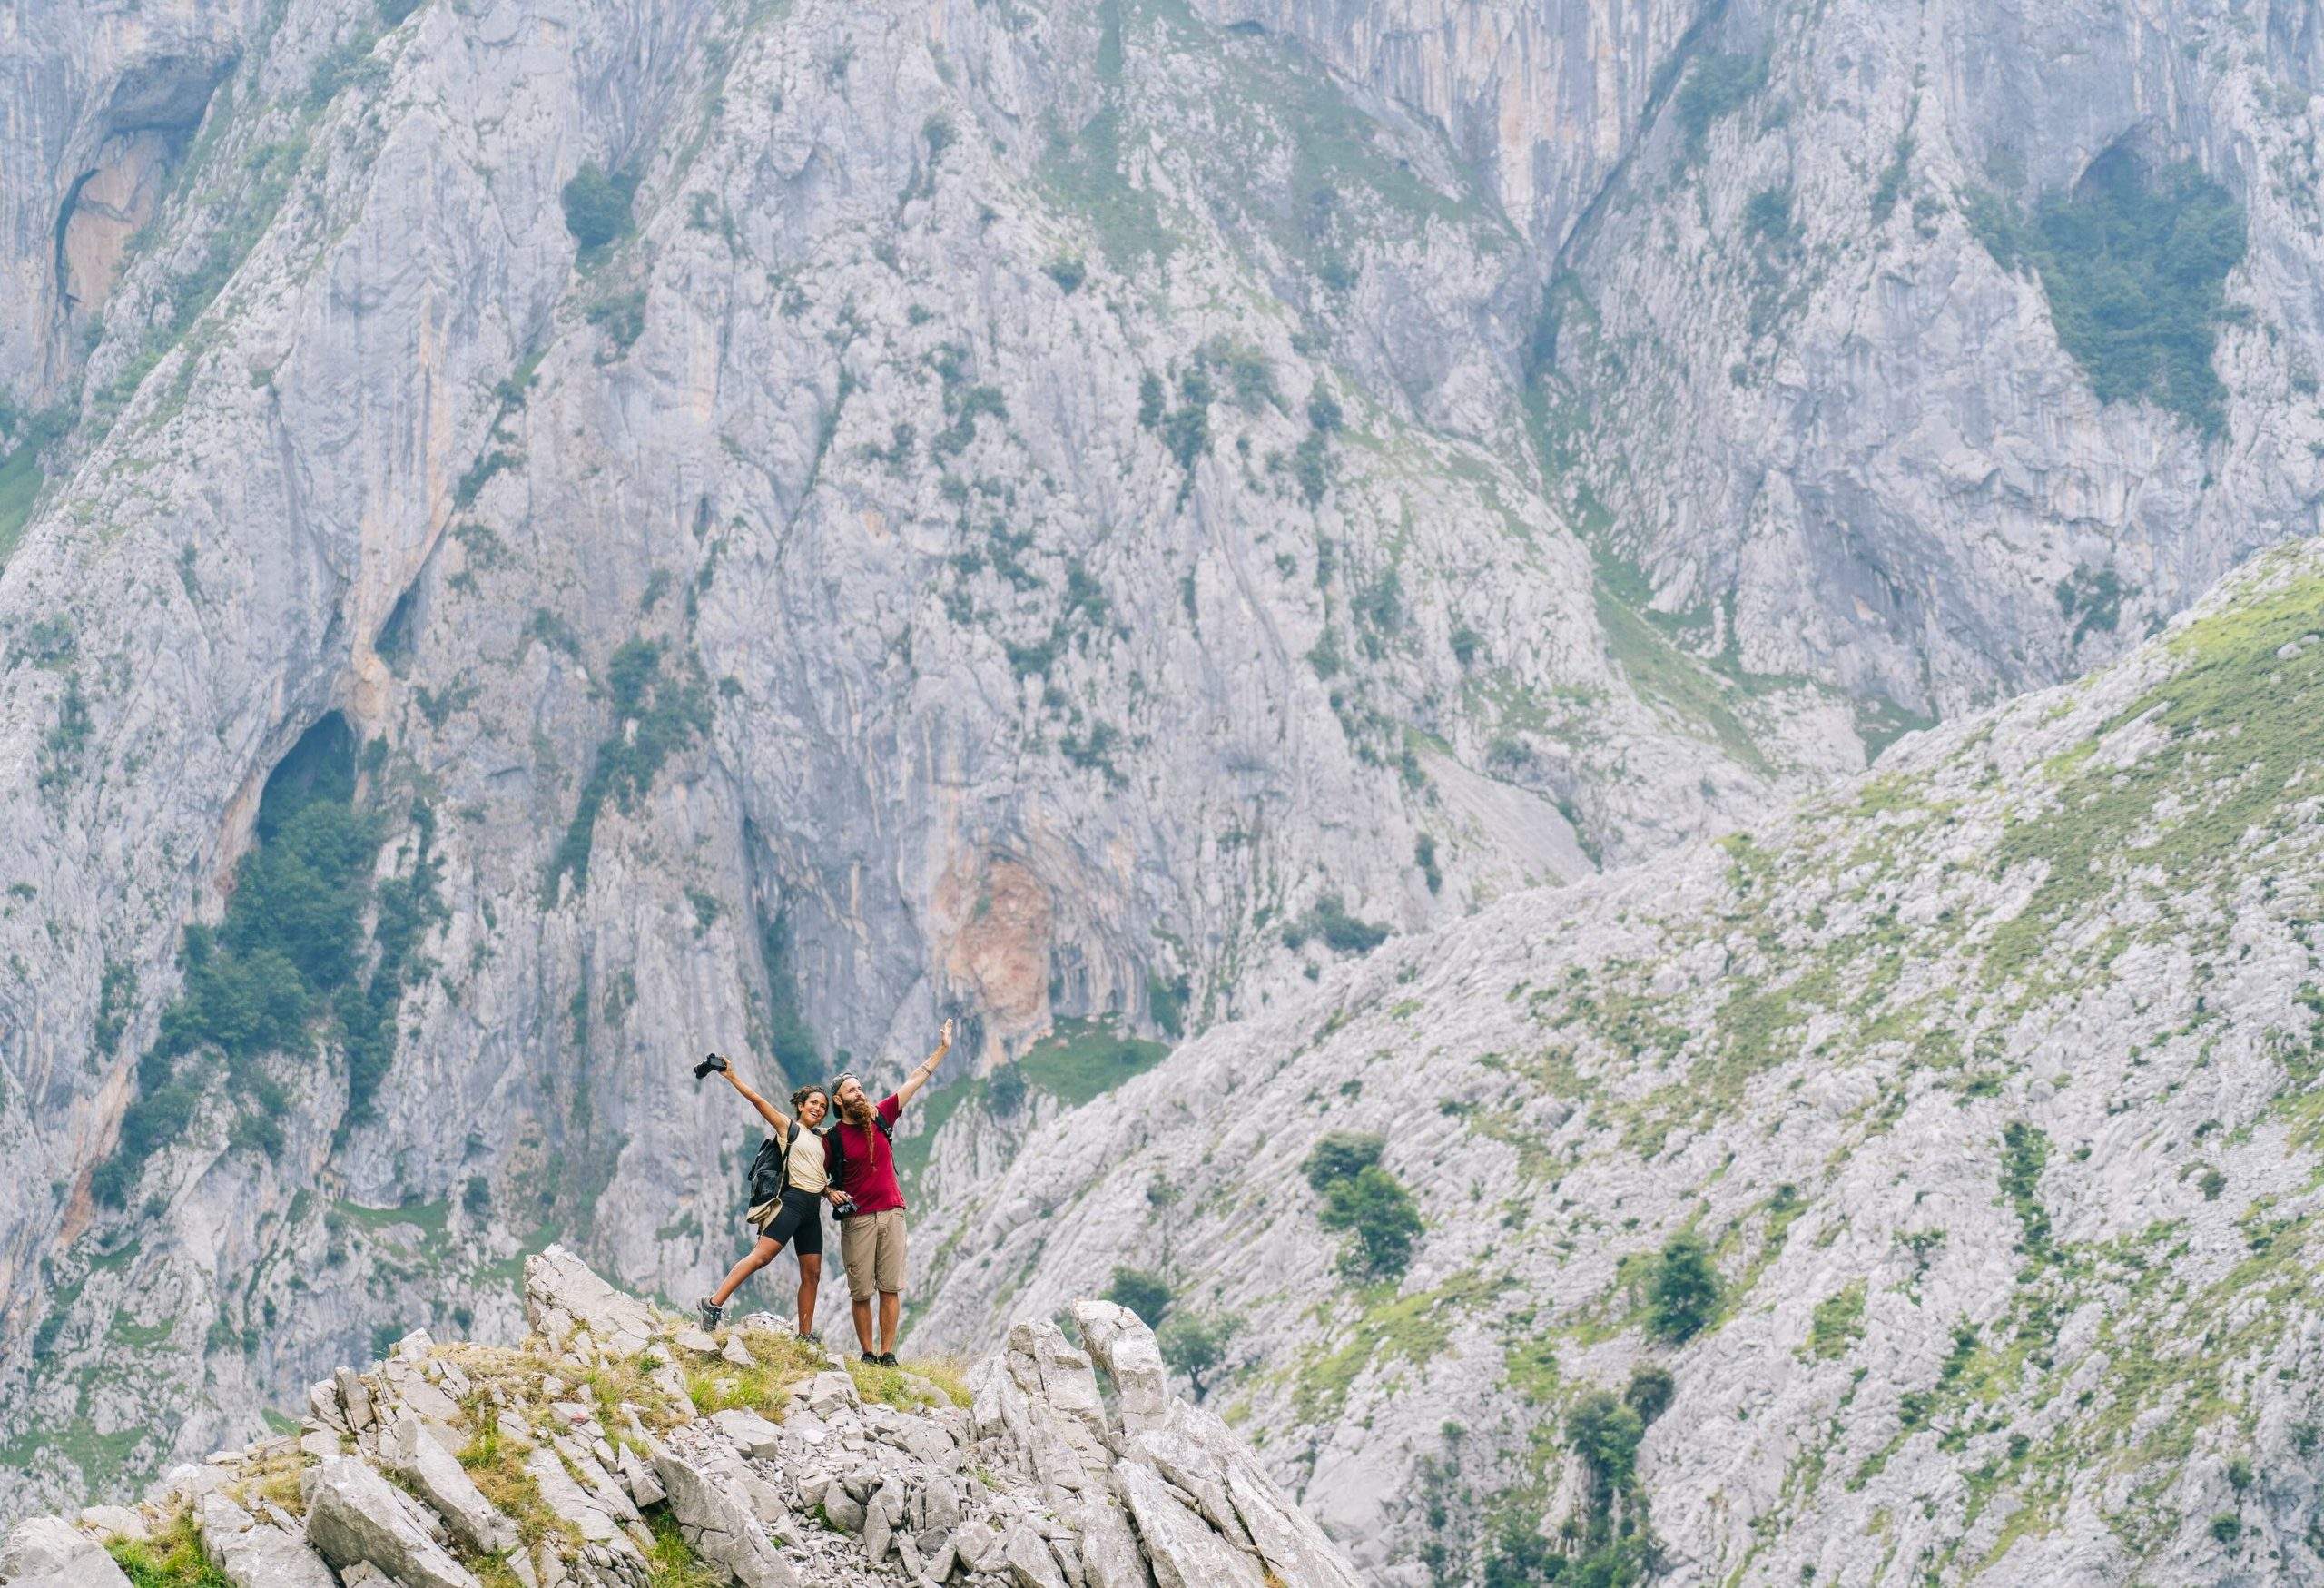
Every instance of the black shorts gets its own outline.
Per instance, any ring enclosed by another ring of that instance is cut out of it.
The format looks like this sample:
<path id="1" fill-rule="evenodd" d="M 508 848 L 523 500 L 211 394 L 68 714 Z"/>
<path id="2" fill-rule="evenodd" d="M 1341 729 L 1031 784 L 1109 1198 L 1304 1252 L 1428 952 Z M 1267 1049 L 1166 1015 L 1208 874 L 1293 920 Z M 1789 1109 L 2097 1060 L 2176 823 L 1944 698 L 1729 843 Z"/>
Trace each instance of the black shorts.
<path id="1" fill-rule="evenodd" d="M 776 1215 L 759 1229 L 761 1238 L 789 1245 L 797 1256 L 822 1256 L 824 1248 L 821 1210 L 823 1198 L 797 1189 L 786 1189 L 783 1195 L 782 1205 Z"/>

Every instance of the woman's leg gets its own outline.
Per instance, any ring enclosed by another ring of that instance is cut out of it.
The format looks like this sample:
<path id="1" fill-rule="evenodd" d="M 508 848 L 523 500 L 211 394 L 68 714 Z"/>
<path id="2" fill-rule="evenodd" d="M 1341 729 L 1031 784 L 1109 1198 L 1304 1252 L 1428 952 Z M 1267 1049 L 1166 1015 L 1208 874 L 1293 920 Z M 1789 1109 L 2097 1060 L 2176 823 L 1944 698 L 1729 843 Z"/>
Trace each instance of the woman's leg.
<path id="1" fill-rule="evenodd" d="M 782 1248 L 782 1242 L 761 1237 L 751 1250 L 737 1262 L 710 1298 L 713 1305 L 723 1307 L 734 1291 L 751 1276 L 773 1259 Z"/>
<path id="2" fill-rule="evenodd" d="M 800 1281 L 798 1294 L 798 1331 L 802 1336 L 812 1336 L 822 1263 L 822 1255 L 803 1253 L 799 1256 Z"/>

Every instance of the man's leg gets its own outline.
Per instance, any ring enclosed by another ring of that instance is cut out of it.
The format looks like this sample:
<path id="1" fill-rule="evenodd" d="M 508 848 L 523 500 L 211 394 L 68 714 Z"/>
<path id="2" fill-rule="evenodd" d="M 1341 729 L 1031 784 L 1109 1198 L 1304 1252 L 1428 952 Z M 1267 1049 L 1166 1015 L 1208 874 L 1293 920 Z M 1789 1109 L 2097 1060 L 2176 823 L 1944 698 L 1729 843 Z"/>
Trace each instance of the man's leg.
<path id="1" fill-rule="evenodd" d="M 854 1327 L 862 1352 L 868 1355 L 877 1353 L 872 1333 L 872 1298 L 874 1287 L 874 1246 L 872 1224 L 877 1216 L 860 1215 L 842 1223 L 841 1241 L 842 1261 L 846 1270 Z"/>
<path id="2" fill-rule="evenodd" d="M 906 1231 L 903 1210 L 895 1208 L 880 1216 L 883 1223 L 876 1259 L 874 1278 L 881 1295 L 881 1355 L 892 1357 L 900 1327 L 901 1294 L 905 1279 Z"/>
<path id="3" fill-rule="evenodd" d="M 737 1262 L 710 1298 L 713 1305 L 723 1307 L 733 1294 L 747 1278 L 774 1258 L 782 1249 L 781 1243 L 762 1237 L 755 1243 L 752 1250 Z"/>

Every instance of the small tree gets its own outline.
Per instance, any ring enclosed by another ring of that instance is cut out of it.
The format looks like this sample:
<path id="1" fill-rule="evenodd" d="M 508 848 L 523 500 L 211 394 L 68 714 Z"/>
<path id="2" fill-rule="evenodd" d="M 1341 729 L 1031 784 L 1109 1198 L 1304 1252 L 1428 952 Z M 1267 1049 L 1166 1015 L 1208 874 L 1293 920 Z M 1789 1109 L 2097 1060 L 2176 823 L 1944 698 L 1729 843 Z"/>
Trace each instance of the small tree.
<path id="1" fill-rule="evenodd" d="M 1683 1231 L 1666 1243 L 1651 1282 L 1649 1323 L 1655 1333 L 1675 1343 L 1689 1340 L 1709 1325 L 1717 1314 L 1720 1294 L 1719 1280 L 1699 1236 Z"/>
<path id="2" fill-rule="evenodd" d="M 1412 1248 L 1425 1228 L 1412 1197 L 1398 1181 L 1375 1165 L 1365 1168 L 1351 1179 L 1332 1183 L 1320 1220 L 1326 1228 L 1352 1230 L 1356 1242 L 1341 1258 L 1342 1272 L 1351 1278 L 1377 1280 L 1399 1277 L 1409 1265 Z"/>
<path id="3" fill-rule="evenodd" d="M 1648 1364 L 1636 1368 L 1623 1396 L 1624 1403 L 1636 1412 L 1642 1425 L 1650 1425 L 1668 1408 L 1675 1394 L 1674 1379 L 1668 1370 L 1657 1365 Z"/>
<path id="4" fill-rule="evenodd" d="M 1172 1320 L 1157 1336 L 1163 1361 L 1168 1367 L 1187 1378 L 1198 1403 L 1205 1398 L 1209 1386 L 1209 1376 L 1223 1359 L 1227 1340 L 1235 1326 L 1235 1319 L 1188 1316 Z"/>
<path id="5" fill-rule="evenodd" d="M 1133 1311 L 1150 1327 L 1157 1327 L 1169 1307 L 1171 1297 L 1170 1287 L 1161 1276 L 1149 1271 L 1118 1266 L 1103 1298 Z"/>
<path id="6" fill-rule="evenodd" d="M 1313 1189 L 1327 1194 L 1332 1184 L 1344 1181 L 1377 1164 L 1384 1149 L 1384 1139 L 1375 1134 L 1337 1131 L 1327 1134 L 1315 1146 L 1303 1166 L 1303 1173 Z"/>
<path id="7" fill-rule="evenodd" d="M 584 252 L 593 252 L 627 234 L 632 227 L 632 204 L 635 183 L 635 177 L 610 175 L 594 161 L 583 166 L 561 191 L 566 223 Z"/>

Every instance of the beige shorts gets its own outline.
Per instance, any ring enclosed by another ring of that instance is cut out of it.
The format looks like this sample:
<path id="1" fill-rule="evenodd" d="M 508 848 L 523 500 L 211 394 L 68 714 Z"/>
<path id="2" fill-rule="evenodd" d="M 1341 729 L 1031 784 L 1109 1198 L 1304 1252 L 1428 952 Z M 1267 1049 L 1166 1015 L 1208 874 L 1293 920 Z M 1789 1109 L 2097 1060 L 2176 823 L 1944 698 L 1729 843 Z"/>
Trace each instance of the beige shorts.
<path id="1" fill-rule="evenodd" d="M 901 1295 L 906 1273 L 906 1231 L 904 1209 L 895 1208 L 861 1215 L 841 1221 L 841 1247 L 852 1300 L 869 1300 L 876 1288 L 880 1293 Z"/>

